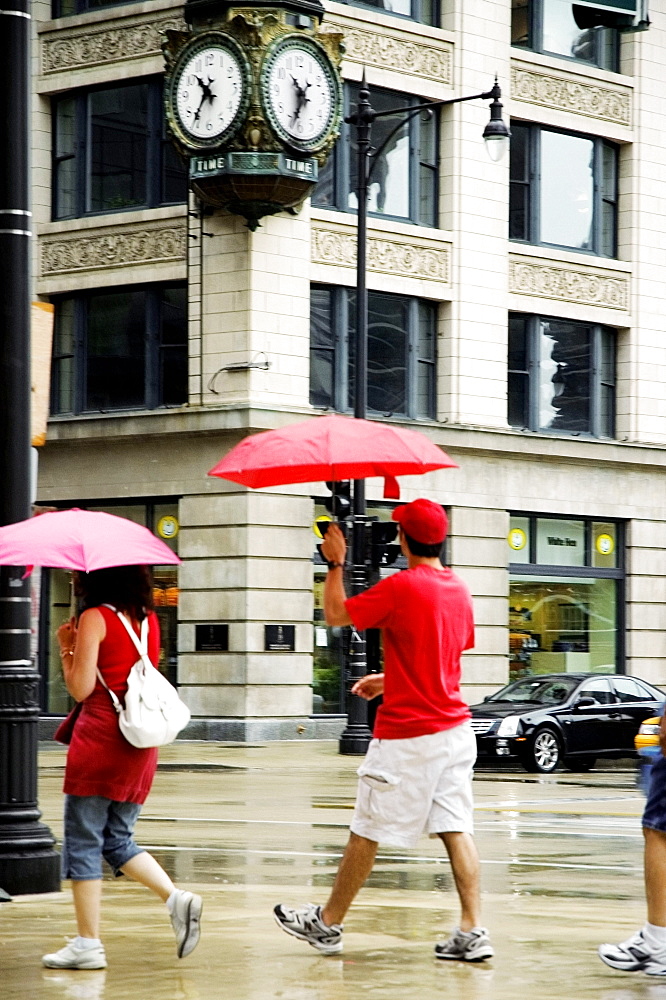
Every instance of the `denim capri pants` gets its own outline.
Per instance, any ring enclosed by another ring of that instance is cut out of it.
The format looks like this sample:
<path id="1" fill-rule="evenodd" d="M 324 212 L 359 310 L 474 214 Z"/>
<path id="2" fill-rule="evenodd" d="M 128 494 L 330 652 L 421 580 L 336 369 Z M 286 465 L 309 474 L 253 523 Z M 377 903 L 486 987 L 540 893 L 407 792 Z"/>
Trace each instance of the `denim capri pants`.
<path id="1" fill-rule="evenodd" d="M 102 879 L 102 857 L 106 860 L 117 876 L 123 874 L 120 870 L 128 861 L 143 851 L 133 840 L 134 827 L 141 810 L 141 804 L 117 801 L 98 796 L 85 796 L 65 795 L 64 833 L 61 863 L 62 878 L 80 881 Z"/>
<path id="2" fill-rule="evenodd" d="M 650 768 L 649 791 L 642 819 L 642 826 L 660 831 L 666 832 L 666 757 L 659 755 Z"/>

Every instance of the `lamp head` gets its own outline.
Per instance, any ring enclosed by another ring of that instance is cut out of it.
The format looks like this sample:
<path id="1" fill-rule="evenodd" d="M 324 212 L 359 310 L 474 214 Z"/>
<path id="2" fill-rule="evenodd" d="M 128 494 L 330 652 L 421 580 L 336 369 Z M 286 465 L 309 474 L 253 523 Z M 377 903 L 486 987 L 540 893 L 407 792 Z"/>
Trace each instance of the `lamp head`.
<path id="1" fill-rule="evenodd" d="M 503 106 L 499 99 L 502 95 L 496 78 L 494 86 L 489 96 L 493 96 L 490 108 L 490 119 L 483 132 L 483 136 L 488 154 L 493 162 L 498 162 L 505 154 L 509 146 L 510 132 L 502 117 Z"/>

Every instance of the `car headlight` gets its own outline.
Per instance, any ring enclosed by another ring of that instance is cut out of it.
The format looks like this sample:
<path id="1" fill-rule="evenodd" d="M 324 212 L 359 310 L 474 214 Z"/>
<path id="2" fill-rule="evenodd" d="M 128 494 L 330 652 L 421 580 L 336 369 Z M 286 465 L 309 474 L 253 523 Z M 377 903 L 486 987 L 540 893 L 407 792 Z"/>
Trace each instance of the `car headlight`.
<path id="1" fill-rule="evenodd" d="M 506 737 L 515 736 L 519 729 L 521 718 L 519 715 L 507 716 L 502 720 L 497 731 L 497 736 Z"/>
<path id="2" fill-rule="evenodd" d="M 660 729 L 659 724 L 647 724 L 643 723 L 639 728 L 639 735 L 659 735 Z"/>

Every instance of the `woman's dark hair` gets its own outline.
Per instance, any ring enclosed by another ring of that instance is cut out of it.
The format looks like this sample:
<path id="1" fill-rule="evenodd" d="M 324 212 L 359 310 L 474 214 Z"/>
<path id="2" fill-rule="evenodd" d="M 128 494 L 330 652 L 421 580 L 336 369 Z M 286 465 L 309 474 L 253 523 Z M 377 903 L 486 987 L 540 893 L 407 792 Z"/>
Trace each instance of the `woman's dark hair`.
<path id="1" fill-rule="evenodd" d="M 417 541 L 407 534 L 403 528 L 403 534 L 410 552 L 416 556 L 431 558 L 440 557 L 443 544 L 443 541 L 435 544 L 426 544 Z"/>
<path id="2" fill-rule="evenodd" d="M 82 610 L 108 603 L 141 622 L 154 607 L 153 600 L 152 575 L 149 567 L 141 565 L 130 565 L 97 570 L 86 573 L 80 572 L 75 579 L 75 594 L 82 599 Z"/>

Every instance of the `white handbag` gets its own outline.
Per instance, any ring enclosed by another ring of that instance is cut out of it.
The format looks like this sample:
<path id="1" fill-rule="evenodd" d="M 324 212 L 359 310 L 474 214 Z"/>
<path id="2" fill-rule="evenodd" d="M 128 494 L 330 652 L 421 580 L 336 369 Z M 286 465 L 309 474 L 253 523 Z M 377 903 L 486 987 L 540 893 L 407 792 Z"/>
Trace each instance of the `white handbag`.
<path id="1" fill-rule="evenodd" d="M 140 656 L 128 674 L 128 685 L 124 707 L 117 696 L 108 686 L 98 668 L 97 674 L 102 684 L 109 693 L 118 716 L 119 727 L 126 740 L 135 747 L 146 748 L 161 746 L 171 743 L 190 720 L 190 710 L 180 698 L 175 688 L 152 663 L 148 656 L 148 619 L 144 618 L 141 624 L 141 635 L 140 640 L 126 618 L 110 605 L 105 605 L 114 611 L 126 629 Z"/>

